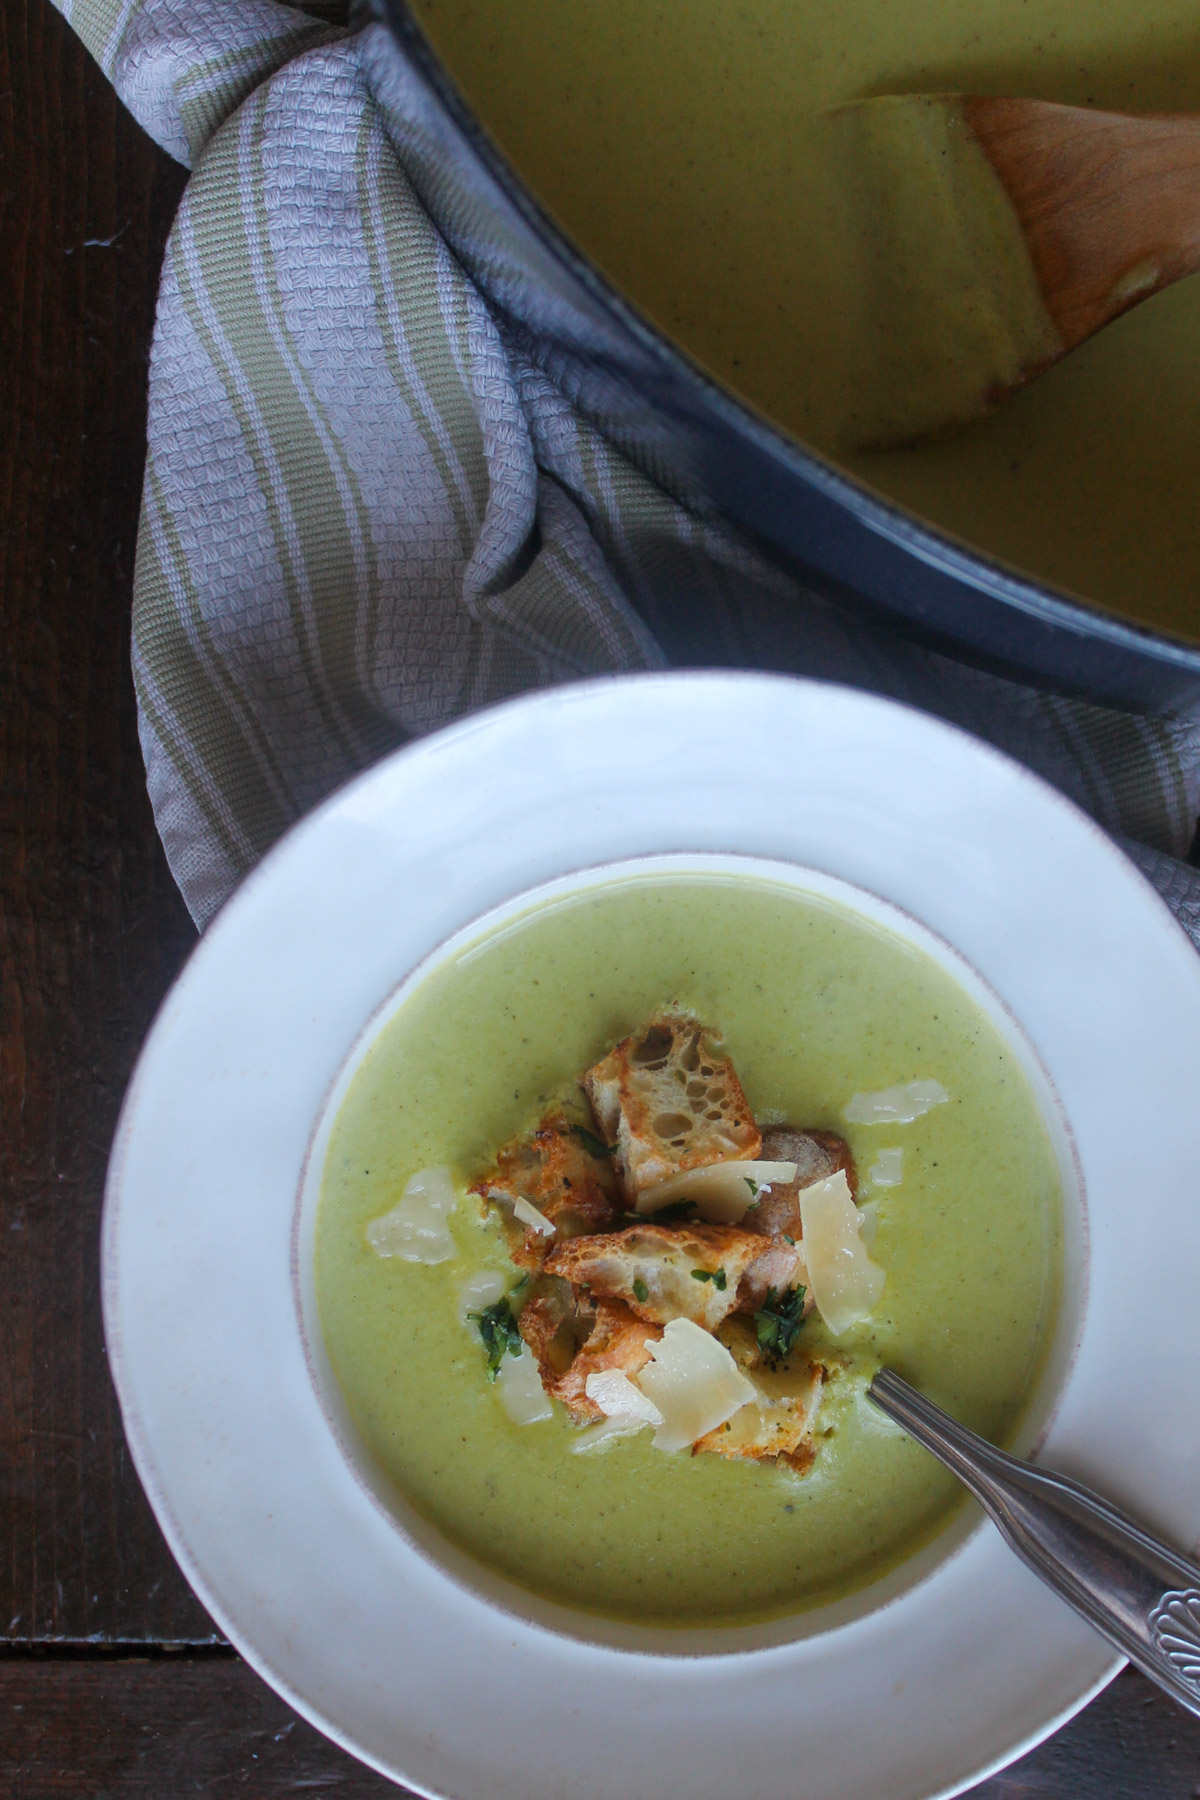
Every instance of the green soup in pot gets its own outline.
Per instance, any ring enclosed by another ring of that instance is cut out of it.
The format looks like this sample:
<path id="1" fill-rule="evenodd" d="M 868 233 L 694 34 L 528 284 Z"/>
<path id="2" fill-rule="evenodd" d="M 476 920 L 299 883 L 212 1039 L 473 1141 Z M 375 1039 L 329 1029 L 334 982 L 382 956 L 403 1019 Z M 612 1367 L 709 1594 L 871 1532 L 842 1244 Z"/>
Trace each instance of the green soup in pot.
<path id="1" fill-rule="evenodd" d="M 876 488 L 948 531 L 1034 575 L 1150 624 L 1200 640 L 1200 279 L 1189 280 L 1135 309 L 986 419 L 945 441 L 905 451 L 845 452 L 831 434 L 829 382 L 840 358 L 836 330 L 853 334 L 870 315 L 831 297 L 805 250 L 824 205 L 845 203 L 840 185 L 826 194 L 813 138 L 813 116 L 846 99 L 881 93 L 972 92 L 1019 95 L 1130 112 L 1200 110 L 1200 34 L 1188 0 L 725 0 L 413 0 L 415 9 L 472 104 L 542 200 L 628 294 L 695 356 L 752 403 Z M 935 315 L 947 296 L 931 255 L 921 303 Z"/>
<path id="2" fill-rule="evenodd" d="M 799 1610 L 862 1586 L 930 1539 L 960 1502 L 960 1490 L 930 1457 L 881 1418 L 862 1393 L 873 1369 L 887 1361 L 994 1442 L 1010 1436 L 1041 1368 L 1060 1293 L 1062 1201 L 1057 1162 L 1036 1102 L 1014 1053 L 975 1001 L 925 954 L 848 908 L 763 879 L 679 874 L 626 878 L 542 905 L 438 963 L 389 1018 L 355 1072 L 330 1136 L 314 1235 L 316 1292 L 325 1345 L 348 1406 L 370 1453 L 417 1509 L 459 1546 L 519 1584 L 569 1606 L 646 1623 L 724 1625 Z M 785 1467 L 654 1450 L 646 1433 L 581 1453 L 566 1415 L 517 1427 L 487 1380 L 483 1345 L 459 1303 L 465 1282 L 484 1268 L 508 1269 L 504 1238 L 464 1194 L 450 1218 L 457 1254 L 434 1268 L 378 1257 L 366 1242 L 366 1224 L 391 1208 L 418 1169 L 447 1163 L 464 1183 L 500 1144 L 538 1119 L 546 1099 L 665 1002 L 686 1006 L 720 1030 L 756 1114 L 842 1132 L 855 1152 L 863 1199 L 878 1206 L 874 1257 L 888 1275 L 882 1302 L 869 1320 L 831 1341 L 815 1316 L 805 1323 L 813 1348 L 834 1347 L 847 1364 L 821 1407 L 817 1464 L 803 1477 Z M 851 1095 L 921 1078 L 940 1080 L 951 1098 L 909 1125 L 848 1125 L 842 1113 Z M 903 1149 L 900 1185 L 871 1185 L 879 1150 Z"/>

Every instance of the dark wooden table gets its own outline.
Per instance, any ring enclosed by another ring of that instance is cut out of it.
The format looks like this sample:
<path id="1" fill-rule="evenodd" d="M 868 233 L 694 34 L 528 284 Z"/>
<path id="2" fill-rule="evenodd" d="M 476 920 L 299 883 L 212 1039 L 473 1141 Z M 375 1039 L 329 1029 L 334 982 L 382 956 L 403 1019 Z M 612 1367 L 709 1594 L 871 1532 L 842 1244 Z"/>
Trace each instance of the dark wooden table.
<path id="1" fill-rule="evenodd" d="M 327 1743 L 263 1686 L 223 1641 L 172 1562 L 131 1468 L 105 1363 L 97 1283 L 98 1223 L 105 1163 L 121 1093 L 154 1010 L 195 938 L 161 856 L 146 798 L 128 667 L 128 617 L 142 460 L 146 371 L 159 261 L 185 175 L 142 134 L 46 0 L 0 0 L 0 655 L 0 1157 L 0 1800 L 173 1800 L 186 1795 L 267 1797 L 326 1788 L 349 1800 L 396 1791 Z M 1046 1747 L 978 1789 L 975 1800 L 1195 1800 L 1200 1794 L 1200 1728 L 1129 1673 Z"/>

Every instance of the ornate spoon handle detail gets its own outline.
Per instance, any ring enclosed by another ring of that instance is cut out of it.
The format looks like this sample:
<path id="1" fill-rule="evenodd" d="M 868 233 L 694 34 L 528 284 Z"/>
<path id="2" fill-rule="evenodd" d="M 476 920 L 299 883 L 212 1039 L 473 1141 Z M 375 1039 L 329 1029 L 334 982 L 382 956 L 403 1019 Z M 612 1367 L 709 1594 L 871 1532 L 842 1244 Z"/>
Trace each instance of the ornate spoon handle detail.
<path id="1" fill-rule="evenodd" d="M 1014 1551 L 1094 1628 L 1186 1709 L 1200 1717 L 1200 1568 L 1148 1534 L 1084 1486 L 1005 1454 L 967 1429 L 886 1368 L 876 1376 L 867 1393 L 877 1406 L 942 1461 L 980 1501 Z"/>

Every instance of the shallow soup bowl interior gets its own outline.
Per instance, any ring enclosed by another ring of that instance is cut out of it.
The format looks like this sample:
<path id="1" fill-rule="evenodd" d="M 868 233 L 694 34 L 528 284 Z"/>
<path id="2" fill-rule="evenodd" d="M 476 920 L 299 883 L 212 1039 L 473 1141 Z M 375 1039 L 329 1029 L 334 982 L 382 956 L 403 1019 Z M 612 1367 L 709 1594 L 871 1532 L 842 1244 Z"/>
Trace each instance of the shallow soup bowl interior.
<path id="1" fill-rule="evenodd" d="M 536 912 L 624 884 L 675 878 L 763 886 L 836 907 L 885 931 L 945 972 L 992 1023 L 1031 1088 L 1054 1155 L 1062 1197 L 1060 1278 L 1054 1282 L 1054 1322 L 1009 1446 L 1022 1455 L 1035 1451 L 1045 1434 L 1078 1346 L 1087 1294 L 1087 1220 L 1078 1157 L 1054 1082 L 1019 1023 L 993 987 L 950 944 L 899 908 L 842 880 L 793 864 L 746 856 L 676 855 L 642 857 L 577 871 L 509 899 L 432 950 L 369 1019 L 332 1087 L 313 1132 L 296 1209 L 294 1272 L 307 1358 L 327 1421 L 356 1477 L 416 1551 L 483 1600 L 546 1629 L 630 1652 L 675 1656 L 728 1655 L 816 1635 L 864 1617 L 915 1588 L 985 1524 L 976 1507 L 953 1510 L 926 1540 L 848 1593 L 744 1626 L 658 1626 L 607 1618 L 593 1608 L 571 1608 L 541 1597 L 476 1560 L 428 1521 L 378 1462 L 351 1415 L 325 1347 L 315 1281 L 316 1220 L 331 1137 L 345 1098 L 379 1038 L 421 984 Z M 418 1412 L 432 1402 L 416 1385 L 410 1403 Z"/>
<path id="2" fill-rule="evenodd" d="M 384 761 L 329 800 L 272 851 L 206 933 L 158 1018 L 132 1081 L 114 1147 L 104 1216 L 103 1285 L 107 1346 L 133 1457 L 171 1548 L 222 1631 L 301 1713 L 367 1763 L 417 1791 L 480 1800 L 605 1800 L 642 1794 L 701 1800 L 727 1788 L 758 1800 L 800 1790 L 807 1800 L 919 1800 L 959 1792 L 1048 1732 L 1113 1676 L 1119 1661 L 966 1510 L 905 1563 L 833 1604 L 729 1631 L 637 1628 L 536 1599 L 452 1547 L 391 1488 L 357 1437 L 328 1368 L 312 1298 L 311 1232 L 324 1143 L 349 1079 L 403 997 L 479 931 L 543 898 L 653 867 L 746 873 L 841 904 L 930 957 L 982 1008 L 1023 1069 L 1054 1148 L 1063 1190 L 1064 1284 L 1056 1329 L 1014 1444 L 1098 1488 L 1185 1550 L 1200 1538 L 1200 1433 L 1193 1428 L 1200 1347 L 1192 1273 L 1200 1264 L 1195 1092 L 1200 1091 L 1200 970 L 1194 950 L 1150 886 L 1092 823 L 1041 781 L 976 741 L 914 711 L 836 686 L 741 674 L 671 674 L 590 682 L 531 696 L 473 717 Z"/>

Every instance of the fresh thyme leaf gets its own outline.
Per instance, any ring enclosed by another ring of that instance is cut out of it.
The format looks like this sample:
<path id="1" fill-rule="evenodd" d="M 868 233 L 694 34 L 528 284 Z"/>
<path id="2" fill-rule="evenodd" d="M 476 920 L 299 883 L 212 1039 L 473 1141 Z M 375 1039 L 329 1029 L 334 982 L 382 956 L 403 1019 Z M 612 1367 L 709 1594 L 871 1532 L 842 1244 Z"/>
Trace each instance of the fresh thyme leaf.
<path id="1" fill-rule="evenodd" d="M 773 1287 L 768 1289 L 763 1305 L 755 1314 L 756 1337 L 760 1352 L 769 1367 L 774 1367 L 790 1353 L 803 1322 L 803 1307 L 806 1290 L 802 1285 L 778 1295 Z"/>
<path id="2" fill-rule="evenodd" d="M 692 1278 L 701 1282 L 708 1282 L 711 1278 L 710 1272 L 703 1269 L 693 1269 L 691 1272 Z"/>
<path id="3" fill-rule="evenodd" d="M 648 1300 L 649 1292 L 647 1285 L 640 1277 L 634 1279 L 632 1286 L 634 1295 L 639 1302 L 644 1303 Z"/>
<path id="4" fill-rule="evenodd" d="M 469 1313 L 468 1317 L 476 1322 L 482 1342 L 487 1352 L 487 1375 L 489 1381 L 494 1382 L 499 1372 L 505 1353 L 519 1356 L 524 1345 L 508 1296 L 504 1297 L 479 1313 Z"/>
<path id="5" fill-rule="evenodd" d="M 718 1268 L 714 1273 L 703 1269 L 695 1269 L 691 1270 L 692 1278 L 702 1282 L 712 1282 L 716 1289 L 723 1292 L 727 1287 L 727 1275 L 724 1268 Z"/>
<path id="6" fill-rule="evenodd" d="M 573 1126 L 571 1130 L 593 1157 L 606 1158 L 612 1156 L 615 1152 L 615 1147 L 605 1143 L 595 1134 L 585 1127 L 579 1126 Z"/>

